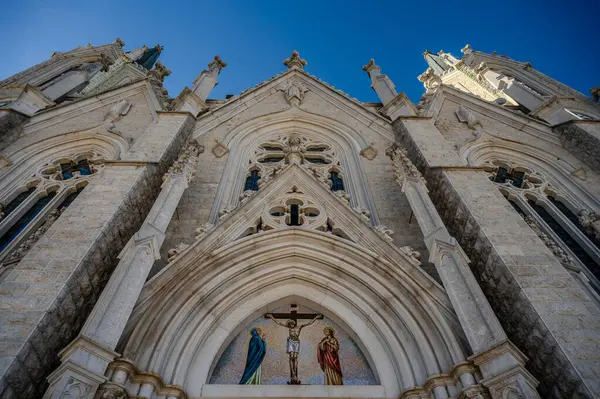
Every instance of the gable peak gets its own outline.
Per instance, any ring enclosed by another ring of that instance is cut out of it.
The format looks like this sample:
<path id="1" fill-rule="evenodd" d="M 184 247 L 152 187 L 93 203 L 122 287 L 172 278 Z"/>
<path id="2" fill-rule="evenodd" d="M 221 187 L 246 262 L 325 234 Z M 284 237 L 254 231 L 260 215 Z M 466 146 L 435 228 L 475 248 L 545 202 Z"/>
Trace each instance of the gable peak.
<path id="1" fill-rule="evenodd" d="M 298 51 L 294 50 L 291 56 L 285 60 L 284 60 L 283 64 L 289 69 L 293 69 L 294 68 L 299 69 L 303 69 L 303 67 L 307 65 L 307 63 L 304 59 L 300 58 Z"/>

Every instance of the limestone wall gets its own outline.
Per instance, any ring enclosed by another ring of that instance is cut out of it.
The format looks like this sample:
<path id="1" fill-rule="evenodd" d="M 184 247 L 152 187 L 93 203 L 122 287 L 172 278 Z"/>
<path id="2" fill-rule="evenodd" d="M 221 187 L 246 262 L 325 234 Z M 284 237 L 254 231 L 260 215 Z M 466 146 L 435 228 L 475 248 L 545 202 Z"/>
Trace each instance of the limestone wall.
<path id="1" fill-rule="evenodd" d="M 589 167 L 593 172 L 600 173 L 600 122 L 596 121 L 572 121 L 559 126 L 555 129 L 559 136 L 563 146 L 575 156 Z"/>
<path id="2" fill-rule="evenodd" d="M 600 379 L 596 371 L 600 368 L 597 348 L 600 341 L 600 314 L 597 308 L 558 261 L 502 196 L 484 171 L 462 169 L 457 153 L 440 159 L 422 152 L 416 142 L 422 136 L 408 125 L 399 120 L 394 126 L 401 142 L 407 148 L 413 161 L 425 174 L 432 199 L 451 234 L 455 236 L 471 260 L 471 268 L 510 338 L 529 358 L 528 368 L 540 381 L 539 391 L 542 397 L 592 397 L 600 393 Z M 438 142 L 445 141 L 439 132 L 438 139 L 430 142 L 429 150 L 434 151 Z M 446 168 L 454 162 L 458 169 Z M 428 129 L 433 134 L 437 130 Z"/>
<path id="3" fill-rule="evenodd" d="M 163 173 L 180 151 L 183 142 L 190 136 L 192 124 L 188 115 L 161 115 L 156 124 L 147 129 L 146 135 L 154 137 L 157 130 L 169 130 L 169 140 L 151 143 L 154 155 L 150 162 L 123 162 L 109 163 L 101 175 L 90 183 L 0 285 L 0 347 L 3 355 L 0 359 L 0 397 L 41 398 L 47 384 L 46 377 L 58 364 L 58 352 L 76 336 L 118 261 L 117 256 L 130 237 L 140 226 L 159 191 Z M 139 142 L 123 159 L 141 159 L 145 153 L 145 143 Z"/>

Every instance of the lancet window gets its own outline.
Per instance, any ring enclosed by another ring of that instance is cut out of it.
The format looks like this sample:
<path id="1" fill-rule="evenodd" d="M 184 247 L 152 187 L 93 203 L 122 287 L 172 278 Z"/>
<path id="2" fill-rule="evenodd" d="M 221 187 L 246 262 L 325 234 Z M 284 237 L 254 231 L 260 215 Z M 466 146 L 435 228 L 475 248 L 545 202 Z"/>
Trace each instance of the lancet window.
<path id="1" fill-rule="evenodd" d="M 570 270 L 577 269 L 584 273 L 595 290 L 600 294 L 600 244 L 593 231 L 584 227 L 574 208 L 547 180 L 544 176 L 528 168 L 501 161 L 494 161 L 484 165 L 490 173 L 490 180 L 498 184 L 500 190 L 512 205 L 557 257 L 562 264 Z"/>
<path id="2" fill-rule="evenodd" d="M 7 197 L 6 204 L 3 208 L 3 216 L 0 220 L 0 261 L 7 265 L 14 263 L 21 259 L 50 226 L 60 215 L 76 198 L 88 183 L 90 179 L 101 170 L 104 160 L 96 153 L 88 152 L 60 158 L 46 164 L 31 176 L 12 195 Z"/>
<path id="3" fill-rule="evenodd" d="M 251 190 L 252 191 L 258 191 L 258 183 L 260 179 L 259 171 L 256 169 L 252 170 L 251 170 L 249 174 L 246 178 L 246 180 L 244 190 L 245 191 Z"/>

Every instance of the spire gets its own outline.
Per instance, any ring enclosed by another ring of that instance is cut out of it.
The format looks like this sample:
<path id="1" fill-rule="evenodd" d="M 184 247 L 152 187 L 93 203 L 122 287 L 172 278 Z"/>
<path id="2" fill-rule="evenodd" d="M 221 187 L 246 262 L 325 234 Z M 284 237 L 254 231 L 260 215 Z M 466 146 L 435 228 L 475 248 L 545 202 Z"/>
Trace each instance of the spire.
<path id="1" fill-rule="evenodd" d="M 222 60 L 219 55 L 216 55 L 212 61 L 208 65 L 208 70 L 203 70 L 194 82 L 192 89 L 193 92 L 204 101 L 208 98 L 208 96 L 212 90 L 218 83 L 217 76 L 220 74 L 221 70 L 227 66 L 227 63 Z"/>
<path id="2" fill-rule="evenodd" d="M 395 98 L 398 94 L 395 89 L 395 87 L 391 79 L 384 74 L 381 74 L 381 68 L 375 64 L 374 59 L 371 59 L 362 69 L 367 72 L 372 82 L 371 86 L 377 94 L 380 99 L 384 105 L 386 105 Z"/>
<path id="3" fill-rule="evenodd" d="M 154 65 L 158 59 L 164 47 L 158 45 L 149 49 L 147 48 L 140 58 L 134 61 L 136 63 L 148 70 L 151 70 Z"/>
<path id="4" fill-rule="evenodd" d="M 283 64 L 288 67 L 288 69 L 296 68 L 300 69 L 304 69 L 302 68 L 307 65 L 307 62 L 303 59 L 300 58 L 298 51 L 294 50 L 291 56 L 285 60 Z"/>
<path id="5" fill-rule="evenodd" d="M 426 50 L 423 55 L 428 64 L 432 69 L 435 75 L 439 75 L 443 74 L 447 70 L 451 68 L 440 56 L 430 52 L 430 51 Z"/>

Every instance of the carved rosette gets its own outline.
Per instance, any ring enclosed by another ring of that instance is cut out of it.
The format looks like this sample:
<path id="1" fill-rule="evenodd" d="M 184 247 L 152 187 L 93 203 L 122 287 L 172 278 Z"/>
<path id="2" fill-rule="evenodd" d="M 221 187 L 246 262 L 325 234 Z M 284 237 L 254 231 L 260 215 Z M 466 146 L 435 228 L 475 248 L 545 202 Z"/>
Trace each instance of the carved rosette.
<path id="1" fill-rule="evenodd" d="M 421 174 L 408 157 L 408 153 L 406 149 L 394 143 L 385 153 L 391 158 L 394 168 L 394 174 L 397 184 L 404 188 L 407 178 L 413 179 L 425 185 L 426 181 Z"/>
<path id="2" fill-rule="evenodd" d="M 172 176 L 183 173 L 187 170 L 186 178 L 190 183 L 195 177 L 196 169 L 196 165 L 198 161 L 198 156 L 204 152 L 204 147 L 198 144 L 197 140 L 191 140 L 182 150 L 178 158 L 168 170 L 163 177 L 163 181 Z"/>

